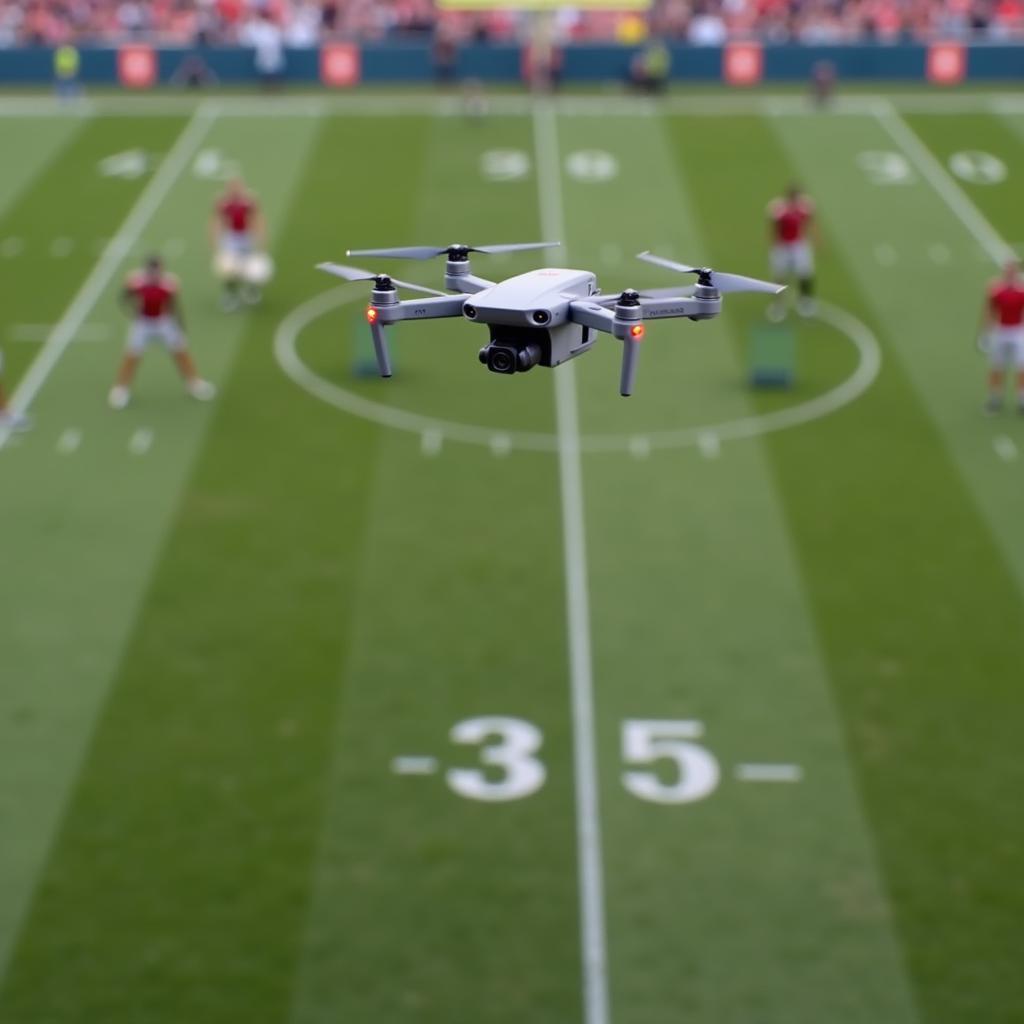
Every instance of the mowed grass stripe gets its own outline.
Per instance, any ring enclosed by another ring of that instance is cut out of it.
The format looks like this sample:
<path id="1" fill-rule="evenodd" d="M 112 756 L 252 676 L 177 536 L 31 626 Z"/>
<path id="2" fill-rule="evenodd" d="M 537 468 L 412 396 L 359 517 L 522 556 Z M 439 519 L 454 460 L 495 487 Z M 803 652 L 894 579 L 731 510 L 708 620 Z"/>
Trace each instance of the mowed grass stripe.
<path id="1" fill-rule="evenodd" d="M 879 329 L 888 353 L 882 377 L 867 396 L 814 437 L 795 433 L 770 443 L 865 802 L 922 1013 L 947 1021 L 1001 1019 L 1024 998 L 1014 950 L 1020 946 L 1022 905 L 1014 854 L 1024 840 L 1020 818 L 1010 812 L 1023 781 L 1018 749 L 1024 718 L 1017 642 L 1024 614 L 1000 520 L 1002 502 L 1019 502 L 1019 484 L 996 476 L 988 462 L 993 425 L 982 421 L 976 401 L 983 371 L 971 347 L 986 265 L 971 263 L 977 245 L 926 182 L 874 186 L 857 163 L 858 152 L 889 149 L 889 137 L 871 120 L 839 125 L 827 118 L 772 123 L 801 179 L 816 199 L 840 275 L 822 278 L 824 295 L 859 295 Z M 871 264 L 872 247 L 881 240 L 893 246 L 901 260 L 884 272 Z M 927 258 L 927 245 L 948 244 L 956 263 L 944 268 Z"/>
<path id="2" fill-rule="evenodd" d="M 337 668 L 344 693 L 335 735 L 335 759 L 292 1024 L 339 1020 L 552 1022 L 581 1019 L 571 753 L 556 459 L 513 449 L 504 455 L 442 439 L 439 452 L 426 456 L 416 435 L 383 430 L 378 439 L 347 655 Z M 339 247 L 368 244 L 529 241 L 539 237 L 530 120 L 494 122 L 439 119 L 429 123 L 430 141 L 419 164 L 411 160 L 390 193 L 394 216 L 337 225 Z M 402 327 L 393 333 L 397 368 L 394 380 L 352 383 L 348 353 L 330 365 L 314 332 L 305 349 L 337 382 L 406 408 L 442 410 L 447 419 L 553 431 L 551 379 L 546 369 L 511 378 L 487 373 L 475 356 L 487 332 L 460 319 Z M 540 729 L 546 778 L 538 791 L 489 803 L 454 792 L 445 779 L 450 768 L 480 769 L 487 785 L 501 781 L 503 769 L 482 767 L 480 745 L 449 740 L 454 724 L 486 715 L 518 719 Z M 481 156 L 492 149 L 516 151 L 531 160 L 523 178 L 495 182 L 481 176 Z M 541 263 L 558 251 L 503 259 L 474 255 L 473 272 L 497 279 Z M 391 760 L 404 754 L 437 758 L 437 772 L 427 776 L 394 775 Z M 428 284 L 440 283 L 443 261 L 393 265 Z M 352 321 L 336 318 L 324 325 L 339 338 Z"/>
<path id="3" fill-rule="evenodd" d="M 768 462 L 757 440 L 723 444 L 715 459 L 694 448 L 636 458 L 593 456 L 584 463 L 602 777 L 613 1020 L 626 1024 L 666 1021 L 909 1019 L 910 1009 L 829 694 L 828 683 Z M 718 227 L 701 213 L 705 182 L 727 177 L 700 149 L 704 131 L 690 121 L 624 120 L 560 121 L 566 207 L 576 266 L 600 257 L 610 231 L 592 211 L 628 207 L 630 216 L 614 222 L 622 259 L 601 273 L 603 288 L 686 283 L 634 261 L 630 255 L 647 247 L 703 264 L 713 254 Z M 617 397 L 619 347 L 610 341 L 578 365 L 584 424 L 612 424 L 641 440 L 649 427 L 708 425 L 756 411 L 745 385 L 745 361 L 730 341 L 736 311 L 759 315 L 765 299 L 732 296 L 725 318 L 710 323 L 648 322 L 634 398 Z M 720 782 L 702 798 L 675 804 L 646 801 L 625 790 L 623 769 L 652 770 L 666 787 L 679 777 L 673 764 L 624 763 L 623 723 L 629 719 L 692 723 L 687 738 L 716 759 Z M 735 781 L 735 766 L 749 761 L 802 765 L 804 782 L 776 787 Z M 727 268 L 759 273 L 764 235 L 760 215 L 736 235 L 744 247 Z M 581 180 L 579 153 L 596 149 L 608 152 L 619 174 L 604 182 Z M 807 388 L 817 393 L 851 367 L 825 364 Z M 851 990 L 847 977 L 871 979 Z M 742 134 L 729 136 L 742 154 Z"/>
<path id="4" fill-rule="evenodd" d="M 185 715 L 194 711 L 178 674 L 175 693 L 147 689 L 150 668 L 131 654 L 121 677 L 113 679 L 192 463 L 215 410 L 187 400 L 162 352 L 149 354 L 132 406 L 123 415 L 110 412 L 103 401 L 122 342 L 117 334 L 106 343 L 71 346 L 36 403 L 37 428 L 20 447 L 4 451 L 6 580 L 2 605 L 7 657 L 16 674 L 5 682 L 2 757 L 9 836 L 5 835 L 2 878 L 16 899 L 3 901 L 13 928 L 33 890 L 71 789 L 73 798 L 0 1001 L 0 1017 L 90 1020 L 135 1013 L 145 1020 L 151 995 L 159 1002 L 164 954 L 187 974 L 191 961 L 168 937 L 165 915 L 190 914 L 185 885 L 160 892 L 160 851 L 187 872 L 179 857 L 188 809 L 165 802 L 156 782 L 152 801 L 146 791 L 165 755 L 175 780 L 189 752 L 181 722 L 159 708 L 162 698 Z M 269 352 L 270 325 L 279 315 L 273 290 L 260 312 L 229 317 L 219 312 L 205 239 L 207 214 L 218 184 L 188 174 L 180 179 L 148 227 L 133 258 L 175 236 L 183 240 L 186 253 L 172 264 L 181 277 L 188 324 L 202 369 L 223 384 L 247 330 Z M 217 125 L 208 140 L 249 172 L 279 233 L 287 226 L 286 212 L 317 125 L 309 120 L 274 127 L 280 150 L 267 155 L 264 126 L 256 122 Z M 170 597 L 156 595 L 155 645 L 173 651 L 157 681 L 187 662 L 204 679 L 214 679 L 218 664 L 206 669 L 206 645 L 217 643 L 198 620 L 178 620 Z M 54 454 L 54 439 L 71 424 L 80 428 L 83 443 L 73 456 Z M 152 441 L 145 455 L 132 454 L 130 440 L 143 429 Z M 114 320 L 114 284 L 100 306 Z M 92 945 L 98 921 L 111 946 Z M 82 760 L 98 717 L 101 723 L 83 766 Z M 39 971 L 56 980 L 51 987 L 38 983 Z M 232 786 L 225 771 L 212 786 Z M 181 785 L 205 788 L 190 775 Z M 130 650 L 146 650 L 145 634 Z M 194 562 L 184 562 L 182 573 L 196 572 Z M 124 147 L 136 138 L 129 133 L 117 141 Z M 212 565 L 207 553 L 199 552 L 200 564 Z"/>
<path id="5" fill-rule="evenodd" d="M 86 121 L 58 120 L 43 121 L 28 118 L 3 123 L 2 130 L 4 146 L 11 153 L 17 153 L 18 159 L 9 159 L 0 164 L 0 217 L 6 216 L 8 209 L 16 202 L 23 191 L 28 188 L 50 162 L 59 158 L 62 151 L 82 128 Z M 0 233 L 0 258 L 9 258 L 2 244 L 9 239 Z"/>
<path id="6" fill-rule="evenodd" d="M 12 389 L 37 350 L 37 344 L 11 341 L 10 329 L 19 325 L 53 326 L 98 258 L 101 250 L 150 179 L 145 175 L 133 179 L 104 175 L 99 166 L 104 159 L 125 149 L 125 139 L 136 140 L 138 148 L 159 155 L 171 148 L 184 123 L 180 119 L 99 118 L 86 122 L 55 157 L 47 162 L 13 207 L 0 220 L 0 247 L 5 239 L 18 239 L 22 244 L 17 254 L 3 260 L 3 273 L 0 277 L 0 341 L 6 356 L 5 384 Z"/>

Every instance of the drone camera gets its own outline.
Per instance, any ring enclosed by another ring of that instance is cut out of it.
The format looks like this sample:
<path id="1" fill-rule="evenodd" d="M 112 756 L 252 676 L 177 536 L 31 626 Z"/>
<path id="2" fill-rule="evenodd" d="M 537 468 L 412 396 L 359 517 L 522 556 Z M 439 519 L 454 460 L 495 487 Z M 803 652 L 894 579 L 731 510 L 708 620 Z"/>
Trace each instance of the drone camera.
<path id="1" fill-rule="evenodd" d="M 516 344 L 502 344 L 493 342 L 480 350 L 479 355 L 480 362 L 486 365 L 491 372 L 509 375 L 519 372 L 526 372 L 542 362 L 544 355 L 543 347 L 538 342 L 527 342 Z"/>

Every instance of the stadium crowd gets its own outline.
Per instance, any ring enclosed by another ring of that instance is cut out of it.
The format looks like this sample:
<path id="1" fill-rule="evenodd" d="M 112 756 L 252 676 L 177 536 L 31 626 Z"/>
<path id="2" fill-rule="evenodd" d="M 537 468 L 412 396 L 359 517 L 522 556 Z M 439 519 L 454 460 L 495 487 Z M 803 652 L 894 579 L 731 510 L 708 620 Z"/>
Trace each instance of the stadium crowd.
<path id="1" fill-rule="evenodd" d="M 141 40 L 173 45 L 253 45 L 253 37 L 271 25 L 286 46 L 303 47 L 336 38 L 375 40 L 411 34 L 438 34 L 452 44 L 462 41 L 510 41 L 524 36 L 528 19 L 521 13 L 498 10 L 480 13 L 439 11 L 433 0 L 0 0 L 0 48 L 24 45 L 105 44 Z M 1024 39 L 1024 0 L 657 0 L 644 16 L 563 8 L 556 17 L 564 41 L 616 40 L 637 43 L 650 34 L 698 45 L 716 45 L 733 38 L 758 38 L 765 41 L 822 44 L 871 41 L 889 42 L 935 38 L 971 38 L 1001 41 Z"/>

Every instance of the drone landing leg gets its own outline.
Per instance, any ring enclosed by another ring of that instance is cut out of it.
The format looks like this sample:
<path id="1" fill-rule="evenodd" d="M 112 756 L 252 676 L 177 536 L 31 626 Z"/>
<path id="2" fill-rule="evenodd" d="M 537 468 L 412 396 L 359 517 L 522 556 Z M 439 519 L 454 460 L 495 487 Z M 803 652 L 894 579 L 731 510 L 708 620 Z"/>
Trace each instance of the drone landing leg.
<path id="1" fill-rule="evenodd" d="M 383 325 L 378 322 L 370 324 L 376 359 L 381 377 L 388 378 L 392 377 L 392 371 L 386 337 Z"/>
<path id="2" fill-rule="evenodd" d="M 625 338 L 623 342 L 623 351 L 620 382 L 620 394 L 625 397 L 631 395 L 634 387 L 638 357 L 641 342 L 632 338 Z"/>

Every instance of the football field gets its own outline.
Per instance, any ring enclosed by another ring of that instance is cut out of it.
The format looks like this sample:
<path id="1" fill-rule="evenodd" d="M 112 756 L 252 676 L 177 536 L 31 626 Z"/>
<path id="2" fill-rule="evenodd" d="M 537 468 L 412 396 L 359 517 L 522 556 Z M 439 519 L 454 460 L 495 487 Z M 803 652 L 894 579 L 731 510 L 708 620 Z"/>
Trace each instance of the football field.
<path id="1" fill-rule="evenodd" d="M 487 117 L 467 117 L 458 100 L 425 93 L 338 97 L 102 98 L 69 110 L 42 99 L 0 99 L 0 202 L 0 338 L 6 387 L 35 420 L 32 432 L 0 436 L 0 1016 L 1 1024 L 991 1024 L 1024 1020 L 1024 415 L 983 415 L 986 361 L 975 345 L 983 288 L 1009 253 L 1024 250 L 1024 101 L 999 92 L 858 94 L 816 113 L 798 95 L 674 94 L 659 102 L 610 96 L 493 97 Z M 487 331 L 459 319 L 397 327 L 391 381 L 368 374 L 367 284 L 343 284 L 313 269 L 322 259 L 349 262 L 441 288 L 444 262 L 345 260 L 347 247 L 561 240 L 561 249 L 472 258 L 474 274 L 497 280 L 544 264 L 596 271 L 603 291 L 690 282 L 634 259 L 641 252 L 767 277 L 766 203 L 796 180 L 818 203 L 818 312 L 769 327 L 764 295 L 730 295 L 717 321 L 649 321 L 633 398 L 618 397 L 619 342 L 605 336 L 583 359 L 513 377 L 488 373 L 476 358 Z M 180 278 L 186 325 L 200 370 L 220 388 L 209 405 L 186 398 L 165 354 L 149 351 L 127 410 L 105 405 L 127 327 L 116 300 L 124 273 L 156 250 Z M 224 179 L 240 171 L 262 197 L 277 272 L 260 306 L 225 314 L 211 270 L 206 218 Z M 766 390 L 749 385 L 770 335 L 796 351 L 793 386 Z"/>

